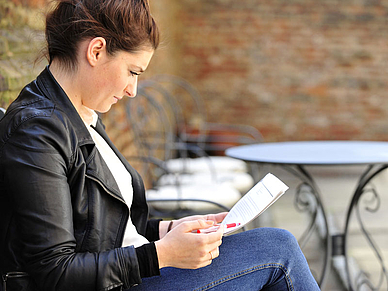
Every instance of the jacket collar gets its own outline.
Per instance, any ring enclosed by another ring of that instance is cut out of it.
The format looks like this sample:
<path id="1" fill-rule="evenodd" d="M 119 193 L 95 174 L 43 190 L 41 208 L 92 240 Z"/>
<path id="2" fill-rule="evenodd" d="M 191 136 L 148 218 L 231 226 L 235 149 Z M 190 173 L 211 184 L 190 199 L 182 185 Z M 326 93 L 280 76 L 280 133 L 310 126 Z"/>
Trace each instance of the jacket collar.
<path id="1" fill-rule="evenodd" d="M 74 127 L 79 141 L 78 145 L 93 144 L 94 146 L 94 142 L 89 132 L 80 116 L 65 92 L 56 80 L 49 70 L 48 65 L 35 80 L 37 85 L 44 95 L 54 103 L 58 110 L 60 110 L 69 117 L 70 121 Z M 132 176 L 132 184 L 134 188 L 134 195 L 137 198 L 133 200 L 132 206 L 137 203 L 138 204 L 145 205 L 144 186 L 143 182 L 137 171 L 132 167 L 121 153 L 117 149 L 107 135 L 105 131 L 104 126 L 100 118 L 98 118 L 95 128 L 100 135 L 104 138 L 118 156 Z M 138 211 L 145 211 L 147 214 L 147 208 L 140 207 Z M 140 216 L 136 215 L 131 218 L 134 220 L 138 220 Z M 131 214 L 139 213 L 131 210 Z M 114 192 L 120 193 L 118 187 L 114 187 L 119 191 Z M 123 201 L 121 194 L 117 194 L 122 199 Z"/>
<path id="2" fill-rule="evenodd" d="M 65 92 L 49 70 L 49 66 L 46 67 L 37 78 L 36 81 L 38 86 L 47 98 L 51 100 L 54 103 L 58 110 L 60 110 L 67 115 L 73 126 L 75 130 L 79 140 L 80 145 L 94 143 L 83 121 L 74 106 Z"/>

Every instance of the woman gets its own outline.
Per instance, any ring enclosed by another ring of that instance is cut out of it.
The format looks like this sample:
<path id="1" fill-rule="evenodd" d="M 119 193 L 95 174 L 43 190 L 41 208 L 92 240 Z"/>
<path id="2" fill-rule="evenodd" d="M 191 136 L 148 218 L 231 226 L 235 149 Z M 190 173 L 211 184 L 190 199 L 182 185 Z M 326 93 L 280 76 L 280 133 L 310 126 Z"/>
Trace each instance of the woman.
<path id="1" fill-rule="evenodd" d="M 27 85 L 9 108 L 0 123 L 0 230 L 0 271 L 3 276 L 3 290 L 120 290 L 132 287 L 136 290 L 252 290 L 319 290 L 309 270 L 307 263 L 294 237 L 286 231 L 274 229 L 257 229 L 222 239 L 222 229 L 209 234 L 194 234 L 193 230 L 208 227 L 223 220 L 225 213 L 203 216 L 194 216 L 172 221 L 148 220 L 143 184 L 139 175 L 116 149 L 107 136 L 96 112 L 106 112 L 124 96 L 135 97 L 138 76 L 145 71 L 159 42 L 159 34 L 146 0 L 61 0 L 47 16 L 46 31 L 49 65 L 34 81 Z"/>

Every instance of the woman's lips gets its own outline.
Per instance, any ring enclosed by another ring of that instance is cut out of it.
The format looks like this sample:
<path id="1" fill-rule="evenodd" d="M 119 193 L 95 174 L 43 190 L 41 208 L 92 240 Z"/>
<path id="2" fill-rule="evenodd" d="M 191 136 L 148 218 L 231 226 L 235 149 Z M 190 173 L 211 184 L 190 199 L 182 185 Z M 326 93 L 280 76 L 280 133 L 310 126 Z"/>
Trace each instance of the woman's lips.
<path id="1" fill-rule="evenodd" d="M 114 97 L 114 103 L 116 103 L 120 100 L 123 99 L 115 96 Z"/>

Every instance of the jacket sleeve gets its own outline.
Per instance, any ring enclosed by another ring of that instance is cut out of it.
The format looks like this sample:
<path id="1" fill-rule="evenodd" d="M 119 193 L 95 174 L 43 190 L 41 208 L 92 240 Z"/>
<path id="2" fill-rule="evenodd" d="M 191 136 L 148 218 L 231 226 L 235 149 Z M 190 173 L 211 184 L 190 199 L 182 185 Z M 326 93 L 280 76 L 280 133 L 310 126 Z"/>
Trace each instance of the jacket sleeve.
<path id="1" fill-rule="evenodd" d="M 142 278 L 160 275 L 158 259 L 156 248 L 154 242 L 159 239 L 159 224 L 162 219 L 152 219 L 148 221 L 147 226 L 146 233 L 146 237 L 151 243 L 143 245 L 143 246 L 136 248 L 137 257 L 138 257 L 139 266 L 140 274 Z"/>
<path id="2" fill-rule="evenodd" d="M 74 158 L 74 153 L 69 151 L 74 145 L 69 144 L 76 140 L 68 137 L 72 134 L 60 116 L 41 116 L 37 115 L 10 126 L 10 130 L 3 138 L 0 151 L 0 160 L 2 171 L 1 183 L 5 192 L 0 195 L 8 195 L 9 206 L 13 214 L 13 223 L 17 229 L 9 230 L 18 233 L 17 238 L 14 242 L 20 251 L 21 261 L 25 269 L 35 281 L 40 290 L 110 290 L 116 287 L 125 288 L 141 283 L 140 273 L 135 248 L 131 247 L 120 248 L 94 253 L 76 253 L 76 244 L 73 223 L 72 199 L 67 176 L 69 167 Z M 58 120 L 53 123 L 53 118 Z"/>
<path id="3" fill-rule="evenodd" d="M 159 234 L 159 224 L 162 219 L 151 219 L 149 220 L 148 220 L 145 237 L 150 241 L 156 241 L 160 239 Z"/>

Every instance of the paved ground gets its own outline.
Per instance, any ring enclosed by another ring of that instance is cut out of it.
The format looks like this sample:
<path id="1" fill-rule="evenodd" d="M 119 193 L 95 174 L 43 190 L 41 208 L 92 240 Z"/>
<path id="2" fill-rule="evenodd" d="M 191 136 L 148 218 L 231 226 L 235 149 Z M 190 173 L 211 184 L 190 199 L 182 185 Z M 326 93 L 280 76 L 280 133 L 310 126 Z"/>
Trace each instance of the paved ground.
<path id="1" fill-rule="evenodd" d="M 322 195 L 321 199 L 327 211 L 332 234 L 342 233 L 344 228 L 347 209 L 358 179 L 365 167 L 309 167 L 308 169 L 315 178 Z M 308 215 L 297 211 L 294 205 L 295 194 L 300 181 L 284 170 L 276 166 L 265 166 L 260 169 L 262 176 L 269 172 L 273 173 L 289 185 L 290 189 L 270 209 L 254 222 L 253 226 L 273 226 L 288 229 L 299 239 L 309 223 Z M 351 223 L 348 249 L 351 256 L 350 265 L 356 278 L 360 280 L 365 276 L 370 278 L 376 289 L 374 289 L 365 284 L 361 285 L 358 290 L 388 290 L 387 275 L 381 277 L 381 267 L 372 250 L 369 246 L 358 224 L 354 215 Z M 364 211 L 365 207 L 374 208 L 377 200 L 372 198 L 373 194 L 364 194 L 365 198 L 359 204 L 362 210 L 360 211 L 365 227 L 378 245 L 383 257 L 388 263 L 388 192 L 383 190 L 388 190 L 388 172 L 383 172 L 371 182 L 379 194 L 380 206 L 376 212 Z M 321 242 L 319 228 L 313 234 L 303 250 L 314 274 L 319 278 L 322 271 L 324 252 L 324 247 Z M 340 268 L 332 268 L 323 290 L 336 291 L 348 290 L 340 275 L 343 270 L 344 261 L 342 256 L 336 256 L 332 264 Z M 360 275 L 360 267 L 365 272 Z"/>

